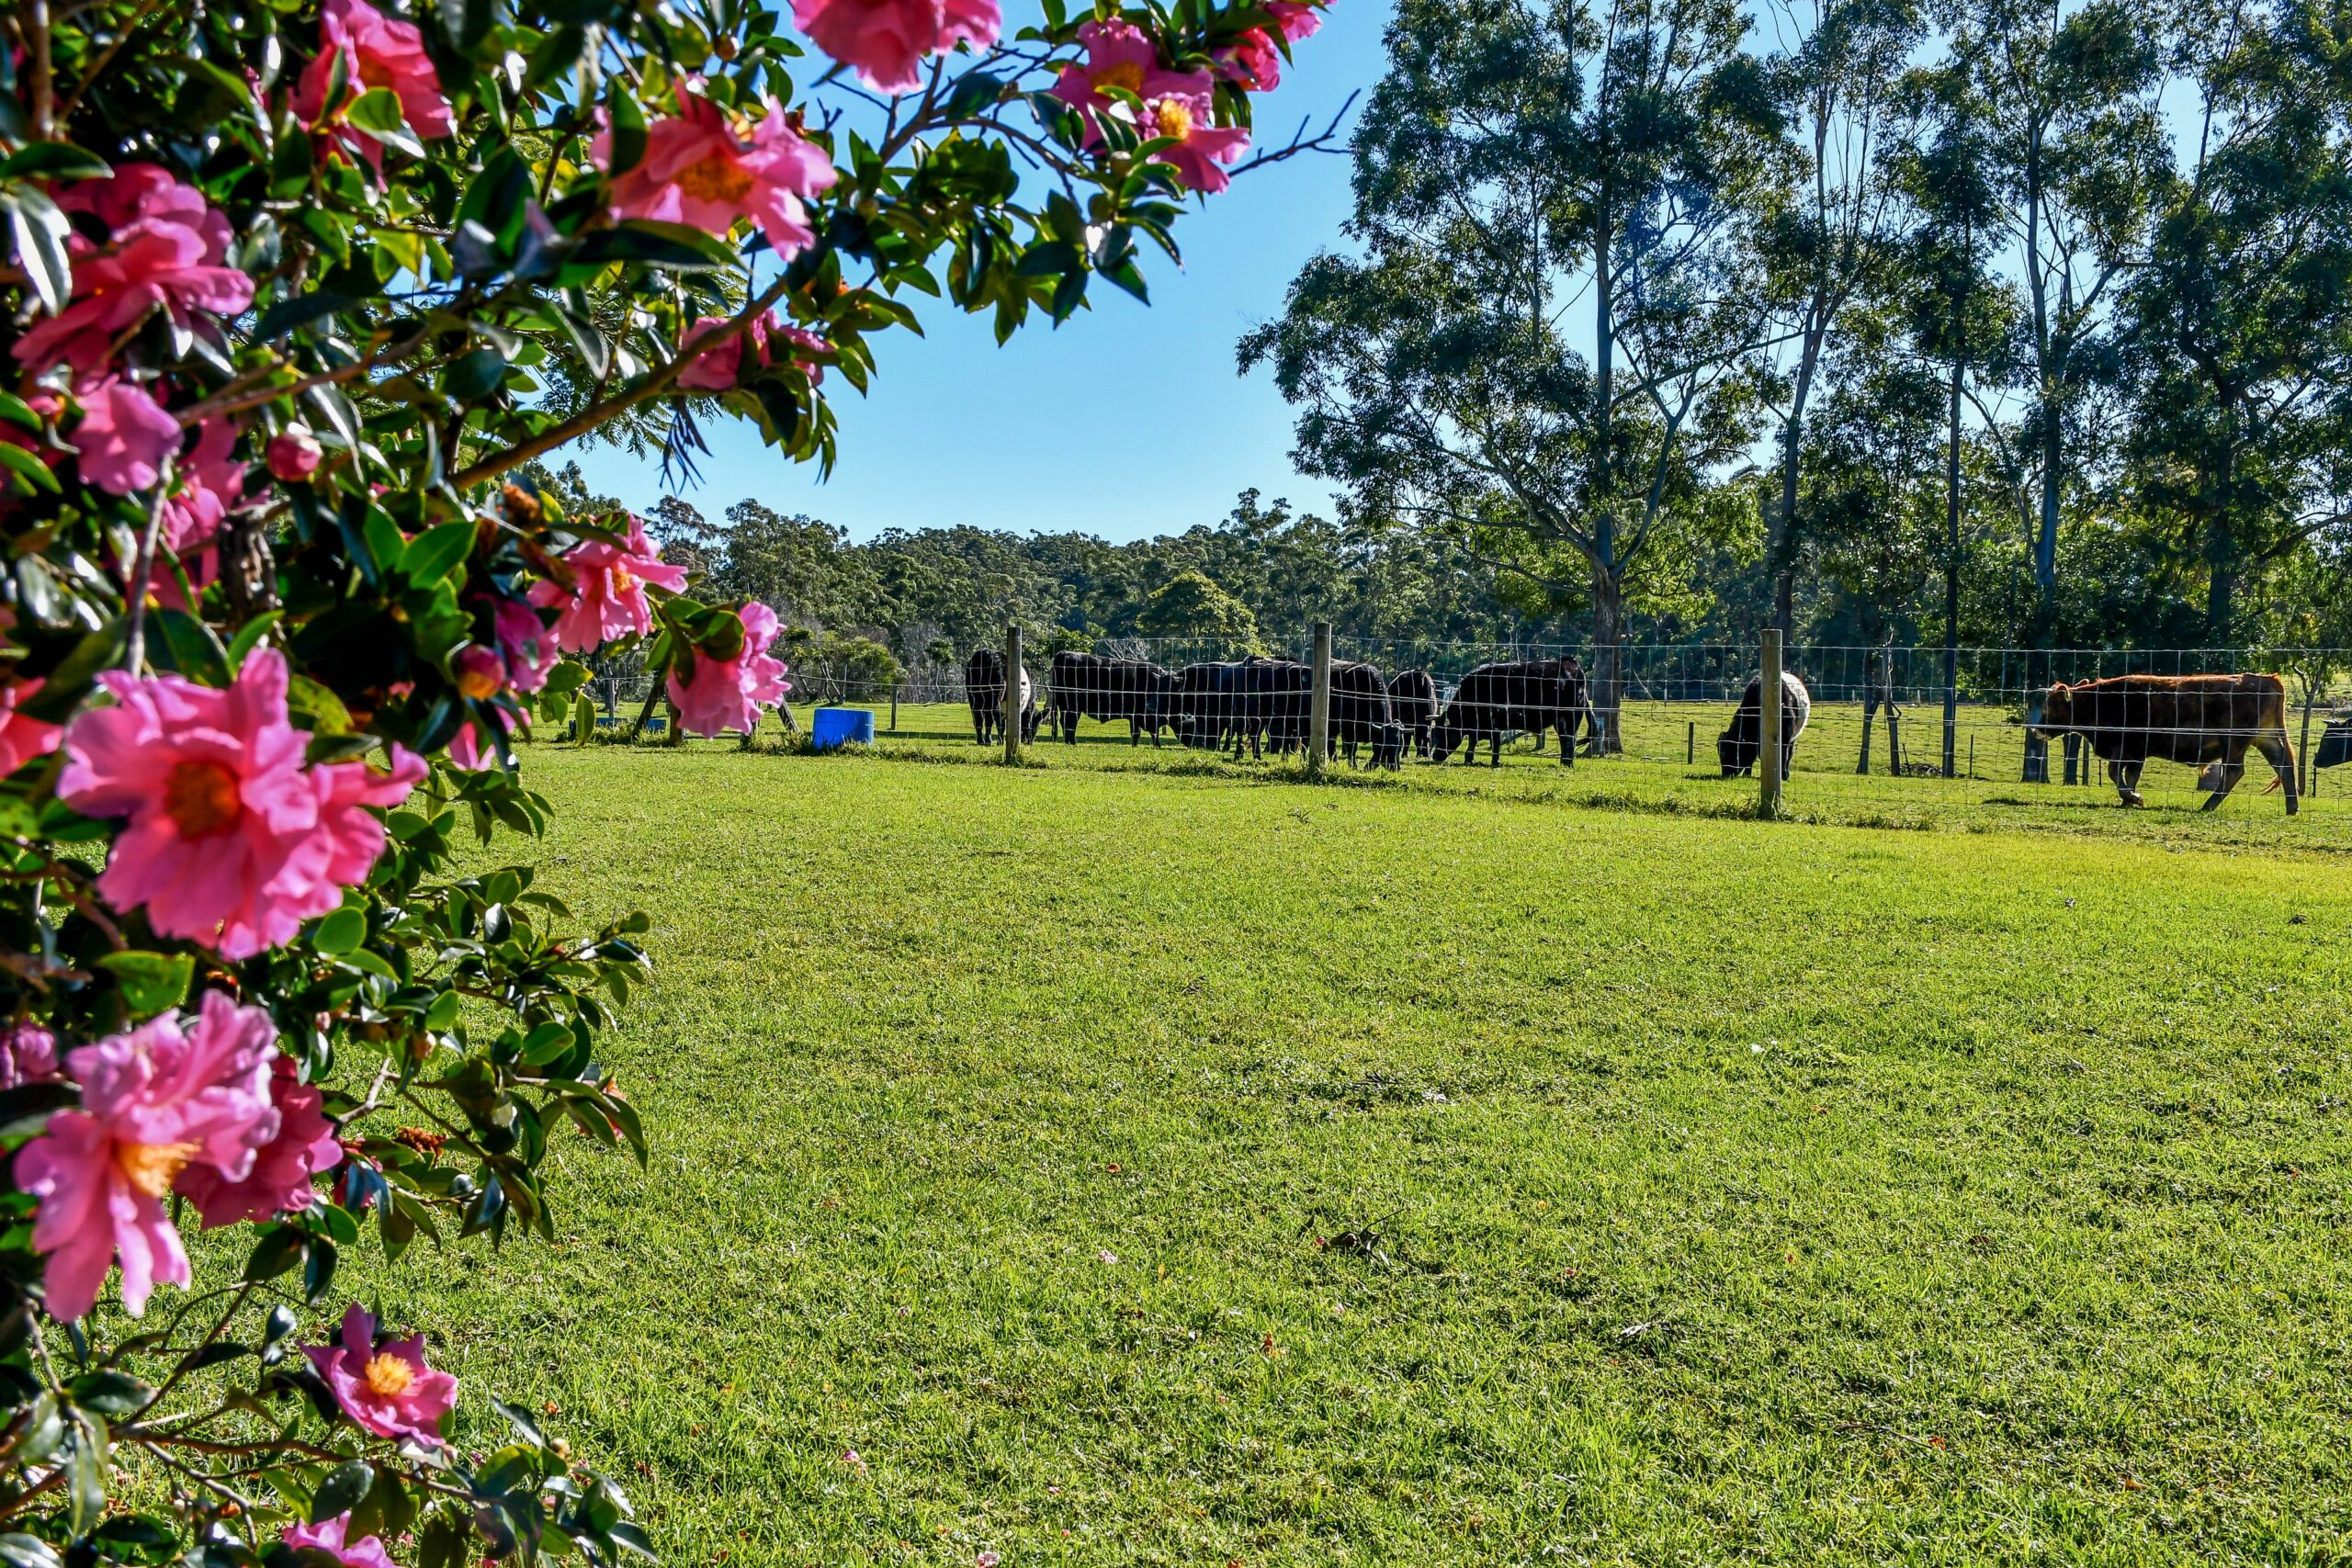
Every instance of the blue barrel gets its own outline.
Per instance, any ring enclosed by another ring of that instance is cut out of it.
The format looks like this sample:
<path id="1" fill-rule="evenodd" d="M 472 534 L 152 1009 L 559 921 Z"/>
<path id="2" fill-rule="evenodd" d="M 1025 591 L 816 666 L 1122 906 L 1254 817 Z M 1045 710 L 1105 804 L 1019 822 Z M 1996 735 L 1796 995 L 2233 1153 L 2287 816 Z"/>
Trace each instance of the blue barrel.
<path id="1" fill-rule="evenodd" d="M 813 747 L 820 750 L 834 749 L 849 741 L 870 746 L 875 739 L 875 714 L 869 710 L 838 707 L 818 708 L 813 716 L 811 734 Z"/>

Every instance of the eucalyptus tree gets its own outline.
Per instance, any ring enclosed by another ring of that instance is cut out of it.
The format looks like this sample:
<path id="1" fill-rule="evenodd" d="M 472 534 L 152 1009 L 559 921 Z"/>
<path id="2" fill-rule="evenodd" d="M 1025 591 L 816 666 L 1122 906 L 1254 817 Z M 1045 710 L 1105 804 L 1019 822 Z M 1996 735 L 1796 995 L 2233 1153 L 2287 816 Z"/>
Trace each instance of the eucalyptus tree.
<path id="1" fill-rule="evenodd" d="M 1786 362 L 1769 396 L 1778 418 L 1779 499 L 1771 516 L 1767 559 L 1773 584 L 1772 623 L 1791 632 L 1795 586 L 1805 531 L 1800 509 L 1805 422 L 1836 331 L 1873 288 L 1883 284 L 1903 232 L 1905 209 L 1884 171 L 1886 146 L 1908 58 L 1921 37 L 1922 18 L 1916 0 L 1770 0 L 1762 15 L 1782 50 L 1769 64 L 1772 87 L 1785 117 L 1792 168 L 1759 229 L 1764 267 L 1787 328 Z"/>
<path id="2" fill-rule="evenodd" d="M 1244 337 L 1241 367 L 1270 363 L 1283 394 L 1299 407 L 1296 460 L 1343 487 L 1355 509 L 1474 539 L 1518 534 L 1574 551 L 1590 581 L 1596 750 L 1615 750 L 1628 581 L 1657 567 L 1679 532 L 1703 525 L 1708 474 L 1744 458 L 1754 438 L 1758 360 L 1773 328 L 1754 240 L 1764 195 L 1783 171 L 1780 118 L 1760 62 L 1742 49 L 1747 24 L 1738 0 L 1402 0 L 1388 35 L 1392 68 L 1372 95 L 1356 146 L 1355 210 L 1345 231 L 1357 254 L 1317 255 L 1295 281 L 1283 316 Z"/>
<path id="3" fill-rule="evenodd" d="M 2190 6 L 2179 21 L 2177 68 L 2194 92 L 2191 153 L 2165 187 L 2147 265 L 2130 288 L 2134 396 L 2130 492 L 2141 513 L 2201 564 L 2206 579 L 2206 637 L 2222 644 L 2248 629 L 2240 592 L 2247 581 L 2352 517 L 2352 66 L 2340 17 L 2290 0 L 2268 5 Z"/>

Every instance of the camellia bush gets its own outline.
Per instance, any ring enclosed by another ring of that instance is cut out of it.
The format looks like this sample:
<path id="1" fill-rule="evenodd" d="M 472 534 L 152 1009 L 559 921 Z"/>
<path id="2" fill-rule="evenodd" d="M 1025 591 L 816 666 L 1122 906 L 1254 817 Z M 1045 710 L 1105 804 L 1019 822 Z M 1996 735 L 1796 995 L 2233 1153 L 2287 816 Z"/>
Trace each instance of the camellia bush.
<path id="1" fill-rule="evenodd" d="M 583 435 L 620 434 L 690 462 L 712 404 L 748 417 L 786 455 L 832 461 L 826 389 L 866 385 L 876 333 L 915 325 L 918 296 L 993 316 L 998 333 L 1078 311 L 1098 279 L 1143 295 L 1142 251 L 1237 171 L 1326 140 L 1250 152 L 1250 109 L 1318 14 L 1289 0 L 1064 8 L 1008 37 L 995 0 L 798 0 L 790 17 L 746 0 L 23 0 L 0 54 L 0 194 L 11 250 L 0 451 L 0 960 L 10 1010 L 0 1043 L 0 1149 L 8 1160 L 0 1265 L 0 1555 L 8 1563 L 451 1563 L 562 1551 L 596 1563 L 650 1550 L 619 1488 L 575 1461 L 527 1387 L 471 1389 L 432 1362 L 425 1324 L 384 1322 L 338 1283 L 338 1260 L 372 1227 L 387 1258 L 430 1269 L 439 1247 L 554 1236 L 545 1155 L 560 1134 L 646 1156 L 639 1118 L 598 1065 L 620 1009 L 650 976 L 643 915 L 582 921 L 483 846 L 547 830 L 549 811 L 514 766 L 526 725 L 563 722 L 595 656 L 639 657 L 688 731 L 748 730 L 787 688 L 771 610 L 696 603 L 630 516 L 570 514 L 527 478 L 536 458 Z"/>

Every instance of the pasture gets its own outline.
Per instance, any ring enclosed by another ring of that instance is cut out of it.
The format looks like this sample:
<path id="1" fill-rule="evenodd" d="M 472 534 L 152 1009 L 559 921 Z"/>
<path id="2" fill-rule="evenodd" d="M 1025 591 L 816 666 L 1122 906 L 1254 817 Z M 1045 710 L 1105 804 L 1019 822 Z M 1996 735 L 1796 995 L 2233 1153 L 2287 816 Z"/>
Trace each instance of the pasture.
<path id="1" fill-rule="evenodd" d="M 449 1249 L 450 1287 L 416 1267 L 356 1270 L 391 1312 L 454 1326 L 436 1352 L 480 1393 L 546 1368 L 582 1453 L 625 1481 L 670 1563 L 1073 1564 L 2341 1561 L 2346 1550 L 2352 1265 L 2345 1247 L 2352 1074 L 2342 1021 L 2352 968 L 2351 816 L 2326 792 L 2290 823 L 2254 776 L 2216 817 L 2186 812 L 2188 771 L 2151 772 L 2153 810 L 2124 812 L 2110 791 L 1841 775 L 1801 749 L 1791 824 L 1741 818 L 1755 785 L 1675 764 L 1535 759 L 1304 785 L 1292 763 L 1236 766 L 1096 728 L 1018 772 L 985 764 L 956 709 L 909 715 L 872 754 L 818 758 L 729 746 L 525 748 L 526 775 L 560 808 L 537 881 L 588 919 L 642 905 L 660 972 L 610 1063 L 653 1132 L 661 1184 L 578 1142 L 557 1245 Z M 461 1443 L 487 1447 L 497 1417 L 469 1398 Z"/>

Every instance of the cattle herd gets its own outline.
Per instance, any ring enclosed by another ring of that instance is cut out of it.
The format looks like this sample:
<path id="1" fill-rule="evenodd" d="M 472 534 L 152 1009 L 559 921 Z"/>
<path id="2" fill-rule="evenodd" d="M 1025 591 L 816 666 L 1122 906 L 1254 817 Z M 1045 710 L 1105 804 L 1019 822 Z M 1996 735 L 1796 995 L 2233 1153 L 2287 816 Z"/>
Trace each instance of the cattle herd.
<path id="1" fill-rule="evenodd" d="M 1132 746 L 1170 735 L 1182 745 L 1255 756 L 1287 754 L 1305 746 L 1311 723 L 1312 671 L 1302 661 L 1256 657 L 1167 668 L 1148 661 L 1063 650 L 1053 659 L 1042 700 L 1028 669 L 1018 671 L 1023 740 L 1035 740 L 1041 728 L 1074 745 L 1080 718 L 1128 724 Z M 2047 687 L 2030 732 L 2041 737 L 2077 734 L 2107 768 L 2125 804 L 2136 806 L 2142 765 L 2151 757 L 2196 766 L 2211 811 L 2243 778 L 2246 750 L 2257 750 L 2273 769 L 2290 816 L 2299 807 L 2294 754 L 2287 737 L 2285 683 L 2269 673 L 2128 676 Z M 1506 738 L 1556 734 L 1560 761 L 1573 764 L 1578 730 L 1592 728 L 1585 672 L 1577 659 L 1491 661 L 1469 671 L 1444 700 L 1433 674 L 1417 667 L 1386 678 L 1372 663 L 1343 660 L 1331 665 L 1328 728 L 1329 751 L 1355 763 L 1395 770 L 1409 753 L 1441 764 L 1459 750 L 1471 761 L 1483 739 L 1497 768 Z M 1002 651 L 982 647 L 967 660 L 966 683 L 976 738 L 985 745 L 1001 736 L 1007 671 Z M 1751 772 L 1761 746 L 1759 679 L 1749 681 L 1716 745 L 1724 777 Z M 1811 695 L 1797 674 L 1787 672 L 1781 696 L 1783 774 L 1811 716 Z M 2352 717 L 2330 723 L 2312 759 L 2321 768 L 2352 760 Z"/>

